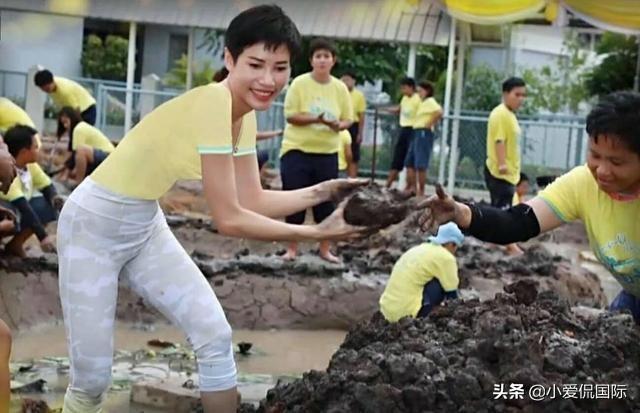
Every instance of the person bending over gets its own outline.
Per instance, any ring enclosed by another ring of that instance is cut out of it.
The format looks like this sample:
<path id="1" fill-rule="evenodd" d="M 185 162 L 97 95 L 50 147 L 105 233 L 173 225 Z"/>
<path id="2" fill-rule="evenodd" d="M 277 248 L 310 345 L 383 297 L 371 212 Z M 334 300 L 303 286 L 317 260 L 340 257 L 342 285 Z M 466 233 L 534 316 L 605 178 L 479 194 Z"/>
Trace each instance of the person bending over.
<path id="1" fill-rule="evenodd" d="M 616 92 L 601 99 L 588 115 L 586 121 L 586 129 L 589 137 L 587 165 L 578 166 L 558 178 L 534 198 L 505 210 L 489 206 L 456 202 L 438 184 L 436 193 L 420 206 L 425 208 L 419 221 L 423 230 L 431 231 L 443 223 L 452 221 L 472 235 L 481 240 L 502 244 L 524 241 L 569 222 L 579 220 L 584 223 L 590 245 L 596 257 L 622 286 L 622 290 L 609 306 L 611 310 L 627 310 L 632 313 L 636 323 L 640 323 L 640 131 L 640 94 L 629 92 Z"/>
<path id="2" fill-rule="evenodd" d="M 453 223 L 448 223 L 443 225 L 438 229 L 437 236 L 429 238 L 428 242 L 421 244 L 410 249 L 401 256 L 394 266 L 390 277 L 379 302 L 381 312 L 388 321 L 394 322 L 406 316 L 415 317 L 424 317 L 444 300 L 457 298 L 457 292 L 459 283 L 458 270 L 455 254 L 458 248 L 462 245 L 464 237 L 459 228 Z"/>

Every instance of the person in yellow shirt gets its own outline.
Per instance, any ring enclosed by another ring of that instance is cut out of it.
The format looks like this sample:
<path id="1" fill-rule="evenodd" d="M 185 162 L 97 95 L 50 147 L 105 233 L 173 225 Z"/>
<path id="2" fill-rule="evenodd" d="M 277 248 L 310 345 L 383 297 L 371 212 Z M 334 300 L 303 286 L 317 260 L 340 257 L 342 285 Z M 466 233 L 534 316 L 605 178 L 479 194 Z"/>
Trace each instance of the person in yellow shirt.
<path id="1" fill-rule="evenodd" d="M 352 125 L 353 113 L 349 91 L 341 81 L 331 75 L 331 71 L 336 62 L 336 47 L 328 40 L 318 37 L 310 43 L 309 56 L 312 71 L 301 75 L 294 79 L 287 91 L 284 106 L 284 113 L 287 123 L 285 127 L 282 144 L 280 169 L 283 190 L 292 190 L 309 187 L 338 177 L 338 152 L 340 144 L 339 133 Z M 322 222 L 334 211 L 333 202 L 326 202 L 313 207 L 313 216 L 316 223 Z M 319 247 L 319 255 L 324 260 L 335 263 L 340 261 L 331 251 L 329 242 L 322 240 Z M 286 217 L 286 223 L 300 225 L 304 222 L 306 210 L 301 210 Z M 283 258 L 288 261 L 297 258 L 298 242 L 290 242 Z"/>
<path id="2" fill-rule="evenodd" d="M 338 155 L 338 163 L 339 177 L 343 178 L 348 176 L 349 167 L 353 161 L 352 146 L 352 137 L 349 131 L 340 131 L 340 145 Z"/>
<path id="3" fill-rule="evenodd" d="M 44 69 L 37 72 L 34 77 L 34 82 L 41 90 L 50 95 L 54 103 L 59 109 L 66 106 L 69 106 L 79 111 L 83 120 L 91 125 L 95 125 L 97 112 L 96 111 L 95 99 L 91 95 L 89 91 L 76 82 L 66 78 L 55 76 L 48 70 Z"/>
<path id="4" fill-rule="evenodd" d="M 593 107 L 586 120 L 586 130 L 589 137 L 587 165 L 578 166 L 556 179 L 534 198 L 505 210 L 480 204 L 456 202 L 437 185 L 437 193 L 422 204 L 425 209 L 419 221 L 422 229 L 428 231 L 445 222 L 452 221 L 478 239 L 500 244 L 522 242 L 567 223 L 578 220 L 584 223 L 590 245 L 596 257 L 619 283 L 623 289 L 610 305 L 611 310 L 627 310 L 631 312 L 636 322 L 640 324 L 640 218 L 640 135 L 637 128 L 640 123 L 640 94 L 629 92 L 617 92 L 604 97 Z"/>
<path id="5" fill-rule="evenodd" d="M 407 169 L 407 184 L 409 193 L 414 193 L 419 197 L 424 196 L 424 189 L 427 179 L 427 172 L 432 151 L 435 137 L 433 129 L 442 116 L 442 109 L 433 96 L 434 92 L 434 88 L 432 84 L 428 82 L 422 82 L 417 86 L 418 94 L 422 100 L 417 110 L 414 127 L 414 136 L 409 148 L 405 162 Z"/>
<path id="6" fill-rule="evenodd" d="M 125 135 L 116 148 L 71 194 L 58 219 L 59 283 L 71 365 L 70 378 L 62 410 L 66 413 L 96 413 L 100 411 L 103 398 L 111 383 L 114 315 L 119 277 L 125 277 L 133 288 L 184 331 L 196 354 L 202 404 L 205 413 L 235 413 L 237 409 L 236 369 L 232 345 L 232 330 L 211 285 L 172 233 L 157 201 L 179 180 L 202 180 L 203 192 L 218 233 L 229 236 L 272 241 L 347 239 L 364 235 L 364 229 L 345 224 L 342 206 L 319 225 L 291 225 L 277 219 L 321 203 L 336 200 L 363 183 L 356 180 L 331 180 L 303 189 L 288 191 L 271 191 L 261 188 L 256 155 L 257 124 L 255 111 L 267 110 L 289 79 L 292 60 L 300 48 L 301 37 L 294 23 L 277 5 L 261 5 L 244 10 L 232 19 L 225 33 L 224 62 L 230 74 L 224 81 L 194 88 L 158 106 Z"/>
<path id="7" fill-rule="evenodd" d="M 413 128 L 418 108 L 421 102 L 420 96 L 416 92 L 416 84 L 414 79 L 408 77 L 401 80 L 400 89 L 403 96 L 399 106 L 388 108 L 385 110 L 391 113 L 400 113 L 399 119 L 400 131 L 394 149 L 392 161 L 386 185 L 389 189 L 397 179 L 400 172 L 404 167 L 406 156 L 414 136 L 414 130 Z M 408 185 L 405 189 L 409 189 Z"/>
<path id="8" fill-rule="evenodd" d="M 488 120 L 487 131 L 487 158 L 484 172 L 486 184 L 490 194 L 492 206 L 505 209 L 511 207 L 515 186 L 519 180 L 520 168 L 520 128 L 515 113 L 523 104 L 526 94 L 526 84 L 521 78 L 513 77 L 503 82 L 502 87 L 503 94 L 502 103 L 492 110 Z"/>
<path id="9" fill-rule="evenodd" d="M 366 106 L 366 99 L 363 93 L 359 90 L 355 88 L 357 78 L 354 72 L 347 72 L 342 75 L 341 79 L 348 89 L 350 93 L 354 116 L 353 123 L 349 129 L 351 137 L 351 146 L 352 160 L 348 165 L 348 176 L 356 179 L 358 172 L 358 164 L 360 160 L 360 147 L 362 143 L 364 127 Z"/>
<path id="10" fill-rule="evenodd" d="M 455 254 L 464 241 L 464 236 L 458 227 L 453 223 L 448 223 L 439 227 L 438 231 L 436 236 L 429 237 L 428 242 L 421 244 L 410 249 L 401 256 L 395 264 L 384 291 L 379 301 L 381 312 L 388 321 L 395 322 L 404 317 L 425 317 L 445 299 L 456 299 L 459 284 L 458 269 Z"/>
<path id="11" fill-rule="evenodd" d="M 68 106 L 61 109 L 58 115 L 58 119 L 57 136 L 59 140 L 65 135 L 69 137 L 68 150 L 71 153 L 69 159 L 65 162 L 66 172 L 60 179 L 70 178 L 76 185 L 83 181 L 86 176 L 91 174 L 106 158 L 115 148 L 112 142 L 98 129 L 82 120 L 79 112 L 73 108 Z"/>
<path id="12" fill-rule="evenodd" d="M 0 97 L 0 133 L 4 132 L 16 125 L 25 125 L 34 128 L 36 127 L 33 122 L 26 112 L 19 106 L 6 97 Z"/>
<path id="13" fill-rule="evenodd" d="M 63 201 L 57 192 L 49 177 L 39 168 L 34 167 L 39 151 L 36 139 L 37 131 L 29 126 L 19 125 L 13 127 L 6 132 L 4 139 L 10 153 L 15 159 L 17 171 L 17 175 L 6 194 L 0 194 L 0 198 L 5 206 L 11 208 L 19 218 L 16 222 L 15 235 L 5 247 L 5 251 L 20 257 L 26 257 L 22 244 L 35 233 L 44 252 L 51 252 L 55 250 L 53 238 L 47 234 L 44 226 L 48 223 L 56 220 L 58 210 L 62 207 Z M 43 196 L 33 196 L 34 189 L 40 191 Z"/>

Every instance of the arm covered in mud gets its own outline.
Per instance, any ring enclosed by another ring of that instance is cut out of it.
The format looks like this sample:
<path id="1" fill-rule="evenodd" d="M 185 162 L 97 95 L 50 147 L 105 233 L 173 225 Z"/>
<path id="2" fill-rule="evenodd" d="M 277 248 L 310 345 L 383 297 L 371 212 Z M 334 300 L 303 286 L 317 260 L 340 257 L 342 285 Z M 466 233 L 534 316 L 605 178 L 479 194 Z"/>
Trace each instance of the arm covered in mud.
<path id="1" fill-rule="evenodd" d="M 516 242 L 522 242 L 562 225 L 562 222 L 543 199 L 537 197 L 525 203 L 503 210 L 486 205 L 456 202 L 453 198 L 445 193 L 439 183 L 436 187 L 436 194 L 430 197 L 418 206 L 425 209 L 419 220 L 420 227 L 424 231 L 434 233 L 441 224 L 452 221 L 469 234 L 480 240 L 504 245 Z"/>
<path id="2" fill-rule="evenodd" d="M 344 208 L 340 207 L 328 218 L 320 224 L 314 225 L 291 225 L 267 217 L 248 208 L 242 204 L 241 195 L 238 190 L 234 168 L 234 163 L 239 163 L 243 165 L 248 162 L 252 162 L 257 171 L 257 162 L 254 156 L 245 156 L 237 158 L 235 162 L 232 155 L 201 155 L 204 194 L 212 216 L 218 230 L 225 235 L 261 240 L 284 241 L 320 240 L 325 239 L 349 239 L 358 237 L 365 233 L 364 229 L 346 224 L 343 217 Z M 247 174 L 247 166 L 242 166 L 238 172 L 242 174 Z"/>
<path id="3" fill-rule="evenodd" d="M 254 156 L 235 157 L 234 164 L 235 178 L 240 204 L 249 209 L 262 215 L 273 218 L 281 218 L 298 212 L 326 201 L 340 201 L 353 190 L 368 183 L 368 180 L 348 179 L 337 179 L 323 182 L 313 186 L 301 189 L 286 191 L 273 191 L 263 189 L 260 183 L 259 172 L 256 160 Z"/>

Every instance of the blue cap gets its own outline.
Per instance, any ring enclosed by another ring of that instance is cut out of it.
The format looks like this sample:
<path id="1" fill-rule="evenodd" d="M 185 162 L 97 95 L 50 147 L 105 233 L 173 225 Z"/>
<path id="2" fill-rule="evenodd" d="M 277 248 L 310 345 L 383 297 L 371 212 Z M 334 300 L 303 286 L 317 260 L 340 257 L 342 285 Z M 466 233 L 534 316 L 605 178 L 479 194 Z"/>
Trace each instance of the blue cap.
<path id="1" fill-rule="evenodd" d="M 455 243 L 458 247 L 461 246 L 464 240 L 464 236 L 461 231 L 455 223 L 450 222 L 440 226 L 436 236 L 432 236 L 428 238 L 429 241 L 436 244 L 441 245 L 448 243 Z"/>

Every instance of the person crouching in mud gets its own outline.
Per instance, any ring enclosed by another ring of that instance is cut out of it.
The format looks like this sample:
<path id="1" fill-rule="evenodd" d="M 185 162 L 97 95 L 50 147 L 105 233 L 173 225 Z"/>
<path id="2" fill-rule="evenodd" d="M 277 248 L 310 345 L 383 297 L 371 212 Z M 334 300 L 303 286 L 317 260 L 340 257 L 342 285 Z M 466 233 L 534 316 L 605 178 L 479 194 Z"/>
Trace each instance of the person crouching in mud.
<path id="1" fill-rule="evenodd" d="M 423 202 L 424 212 L 420 219 L 422 230 L 430 231 L 451 220 L 471 235 L 481 240 L 501 244 L 522 242 L 572 221 L 579 220 L 584 223 L 590 244 L 596 257 L 621 285 L 623 289 L 610 305 L 610 310 L 629 310 L 640 325 L 640 127 L 640 93 L 616 92 L 605 97 L 591 110 L 586 120 L 586 129 L 589 136 L 587 164 L 575 168 L 558 178 L 534 198 L 505 210 L 478 204 L 457 202 L 443 191 L 442 186 L 437 186 L 436 194 Z"/>
<path id="2" fill-rule="evenodd" d="M 426 317 L 432 309 L 439 305 L 446 299 L 456 299 L 459 282 L 458 269 L 455 254 L 464 241 L 464 236 L 458 227 L 451 222 L 440 227 L 436 236 L 429 237 L 428 242 L 421 244 L 410 249 L 401 256 L 394 266 L 386 287 L 380 299 L 380 309 L 385 318 L 390 322 L 394 322 L 406 316 L 417 317 Z"/>
<path id="3" fill-rule="evenodd" d="M 172 233 L 157 202 L 179 179 L 202 179 L 204 194 L 218 231 L 226 235 L 273 241 L 347 239 L 366 234 L 365 229 L 345 224 L 342 205 L 326 220 L 317 225 L 289 225 L 276 219 L 333 199 L 364 183 L 356 180 L 333 180 L 300 190 L 275 192 L 261 189 L 256 154 L 256 110 L 266 110 L 290 78 L 292 56 L 300 49 L 300 35 L 295 25 L 279 7 L 263 5 L 245 10 L 231 21 L 225 35 L 224 63 L 230 74 L 225 81 L 195 88 L 163 104 L 142 119 L 89 177 L 83 181 L 71 195 L 61 213 L 58 228 L 59 274 L 61 298 L 70 356 L 70 382 L 65 396 L 63 413 L 100 413 L 103 396 L 111 383 L 114 320 L 119 276 L 126 277 L 134 289 L 184 331 L 196 354 L 202 403 L 206 413 L 232 413 L 237 409 L 236 368 L 233 355 L 231 328 L 211 286 Z"/>

